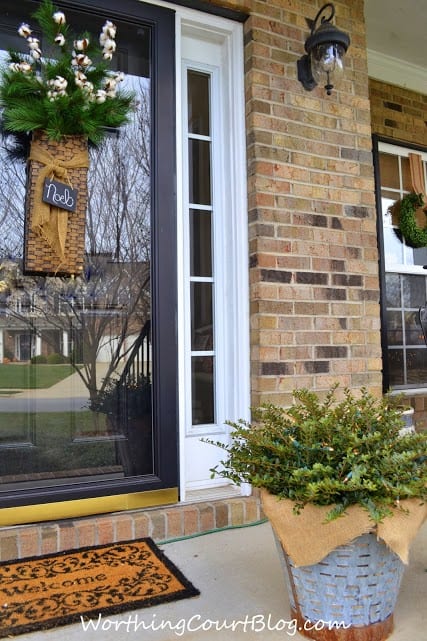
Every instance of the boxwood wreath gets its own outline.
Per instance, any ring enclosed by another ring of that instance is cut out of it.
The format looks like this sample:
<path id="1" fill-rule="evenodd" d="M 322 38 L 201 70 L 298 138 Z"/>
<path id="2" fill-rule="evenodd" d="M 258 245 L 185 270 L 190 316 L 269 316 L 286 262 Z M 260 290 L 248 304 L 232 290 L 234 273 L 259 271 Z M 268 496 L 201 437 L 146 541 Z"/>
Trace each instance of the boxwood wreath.
<path id="1" fill-rule="evenodd" d="M 399 229 L 404 238 L 407 245 L 413 248 L 421 248 L 427 246 L 427 227 L 421 228 L 418 226 L 415 215 L 417 210 L 424 206 L 424 199 L 422 194 L 409 193 L 400 200 L 399 217 Z M 427 215 L 427 211 L 423 213 Z"/>

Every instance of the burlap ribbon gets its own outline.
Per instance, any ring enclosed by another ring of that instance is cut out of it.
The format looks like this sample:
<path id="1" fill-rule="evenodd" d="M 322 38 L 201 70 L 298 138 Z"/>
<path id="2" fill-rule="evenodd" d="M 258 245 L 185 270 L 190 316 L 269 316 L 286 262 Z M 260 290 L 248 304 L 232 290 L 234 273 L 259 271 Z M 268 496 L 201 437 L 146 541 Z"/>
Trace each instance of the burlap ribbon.
<path id="1" fill-rule="evenodd" d="M 320 506 L 309 504 L 298 514 L 293 512 L 294 503 L 286 499 L 279 499 L 262 489 L 261 494 L 263 509 L 283 547 L 296 566 L 312 565 L 319 562 L 338 546 L 347 544 L 362 534 L 373 532 L 392 550 L 397 554 L 404 563 L 408 563 L 410 545 L 427 516 L 427 504 L 421 505 L 418 499 L 402 500 L 401 505 L 402 509 L 393 509 L 393 516 L 385 518 L 378 526 L 371 520 L 367 511 L 358 505 L 349 506 L 345 515 L 325 524 L 325 519 L 332 506 Z"/>
<path id="2" fill-rule="evenodd" d="M 422 157 L 420 154 L 414 153 L 409 153 L 408 155 L 409 159 L 410 171 L 412 186 L 413 189 L 416 194 L 422 193 L 425 205 L 423 209 L 427 209 L 427 198 L 423 164 Z"/>
<path id="3" fill-rule="evenodd" d="M 77 153 L 69 160 L 62 160 L 51 155 L 38 140 L 32 140 L 29 160 L 35 161 L 43 165 L 36 178 L 31 227 L 44 239 L 58 256 L 62 263 L 65 259 L 65 247 L 67 234 L 68 216 L 67 210 L 61 209 L 42 201 L 45 178 L 49 178 L 68 183 L 72 187 L 68 173 L 68 169 L 85 168 L 89 167 L 89 158 L 87 149 Z"/>

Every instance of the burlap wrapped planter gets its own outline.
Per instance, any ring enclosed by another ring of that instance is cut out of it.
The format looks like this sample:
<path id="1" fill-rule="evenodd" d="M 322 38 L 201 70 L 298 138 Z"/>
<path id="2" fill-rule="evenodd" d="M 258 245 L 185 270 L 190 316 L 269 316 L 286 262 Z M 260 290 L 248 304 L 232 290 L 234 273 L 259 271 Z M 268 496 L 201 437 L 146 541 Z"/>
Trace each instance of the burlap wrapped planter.
<path id="1" fill-rule="evenodd" d="M 262 490 L 261 495 L 264 512 L 270 521 L 280 550 L 288 588 L 291 607 L 291 617 L 297 620 L 300 633 L 317 641 L 384 641 L 393 631 L 393 614 L 405 565 L 408 561 L 409 547 L 427 516 L 427 506 L 414 499 L 401 500 L 401 508 L 392 508 L 393 516 L 387 517 L 379 524 L 373 523 L 368 514 L 360 505 L 353 505 L 348 508 L 345 515 L 335 520 L 326 522 L 326 517 L 332 506 L 306 505 L 300 514 L 295 514 L 293 501 L 281 499 Z"/>
<path id="2" fill-rule="evenodd" d="M 24 273 L 51 275 L 76 275 L 82 272 L 84 265 L 85 227 L 87 200 L 87 171 L 89 166 L 87 140 L 81 136 L 67 136 L 58 141 L 49 140 L 45 133 L 36 131 L 33 135 L 30 154 L 28 161 L 25 228 L 24 263 Z M 71 212 L 44 202 L 42 198 L 45 179 L 51 179 L 68 185 L 78 191 L 75 211 Z"/>

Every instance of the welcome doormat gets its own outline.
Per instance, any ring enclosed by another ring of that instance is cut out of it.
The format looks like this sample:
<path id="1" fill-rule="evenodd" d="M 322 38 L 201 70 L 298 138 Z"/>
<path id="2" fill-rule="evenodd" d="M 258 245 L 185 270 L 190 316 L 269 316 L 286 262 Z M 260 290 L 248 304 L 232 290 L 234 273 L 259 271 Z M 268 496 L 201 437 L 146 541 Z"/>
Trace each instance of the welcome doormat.
<path id="1" fill-rule="evenodd" d="M 0 637 L 47 629 L 81 621 L 107 614 L 114 614 L 198 595 L 199 591 L 186 579 L 180 571 L 163 553 L 149 537 L 138 540 L 91 547 L 38 557 L 0 563 Z"/>

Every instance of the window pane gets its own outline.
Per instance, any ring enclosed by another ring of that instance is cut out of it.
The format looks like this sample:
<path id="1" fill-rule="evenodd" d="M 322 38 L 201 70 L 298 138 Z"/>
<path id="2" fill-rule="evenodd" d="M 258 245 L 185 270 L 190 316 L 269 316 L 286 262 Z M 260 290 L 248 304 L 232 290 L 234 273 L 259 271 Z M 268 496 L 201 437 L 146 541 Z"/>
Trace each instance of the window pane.
<path id="1" fill-rule="evenodd" d="M 389 273 L 385 275 L 386 283 L 386 307 L 400 307 L 401 305 L 400 275 L 396 274 Z"/>
<path id="2" fill-rule="evenodd" d="M 193 424 L 210 424 L 215 422 L 214 409 L 214 359 L 211 355 L 204 357 L 192 357 L 192 420 Z"/>
<path id="3" fill-rule="evenodd" d="M 191 285 L 192 311 L 192 351 L 208 351 L 213 349 L 213 318 L 212 295 L 212 283 L 194 282 Z"/>
<path id="4" fill-rule="evenodd" d="M 427 250 L 426 246 L 421 248 L 417 248 L 413 249 L 413 264 L 416 265 L 423 265 L 421 266 L 427 265 Z"/>
<path id="5" fill-rule="evenodd" d="M 210 154 L 210 142 L 206 141 L 189 139 L 189 201 L 194 204 L 207 205 L 211 205 L 211 177 Z"/>
<path id="6" fill-rule="evenodd" d="M 401 157 L 402 184 L 403 191 L 413 191 L 410 169 L 409 158 Z"/>
<path id="7" fill-rule="evenodd" d="M 188 130 L 190 133 L 207 136 L 210 136 L 210 121 L 209 98 L 209 87 L 210 81 L 208 75 L 199 72 L 189 71 L 188 74 Z"/>
<path id="8" fill-rule="evenodd" d="M 401 312 L 399 311 L 387 311 L 387 337 L 389 345 L 402 345 L 403 343 L 402 321 Z"/>
<path id="9" fill-rule="evenodd" d="M 404 246 L 398 236 L 398 232 L 394 229 L 390 227 L 384 229 L 384 245 L 385 259 L 386 267 L 390 268 L 395 265 L 401 265 L 404 263 L 403 252 Z"/>
<path id="10" fill-rule="evenodd" d="M 405 308 L 418 308 L 425 303 L 426 297 L 426 282 L 424 276 L 406 275 L 402 275 L 402 280 L 403 300 Z"/>
<path id="11" fill-rule="evenodd" d="M 424 349 L 415 349 L 413 350 L 408 350 L 406 355 L 407 373 L 407 383 L 411 385 L 425 385 L 425 381 L 427 380 L 427 361 Z"/>
<path id="12" fill-rule="evenodd" d="M 384 153 L 380 153 L 379 157 L 380 163 L 381 183 L 383 187 L 387 188 L 400 189 L 399 174 L 398 157 L 396 156 Z"/>
<path id="13" fill-rule="evenodd" d="M 205 211 L 190 210 L 190 240 L 191 262 L 191 276 L 203 276 L 208 277 L 212 276 L 212 253 L 211 230 L 211 212 Z"/>
<path id="14" fill-rule="evenodd" d="M 420 325 L 418 317 L 418 312 L 414 311 L 410 312 L 404 312 L 405 334 L 405 339 L 406 345 L 424 345 L 424 338 L 421 326 Z M 424 355 L 427 361 L 427 354 Z"/>
<path id="15" fill-rule="evenodd" d="M 391 349 L 388 352 L 389 376 L 390 386 L 400 386 L 404 384 L 404 375 L 403 354 L 403 350 Z"/>
<path id="16" fill-rule="evenodd" d="M 399 219 L 399 206 L 395 204 L 399 201 L 399 194 L 396 192 L 389 192 L 385 190 L 381 190 L 381 202 L 382 212 L 384 224 L 397 226 Z"/>

